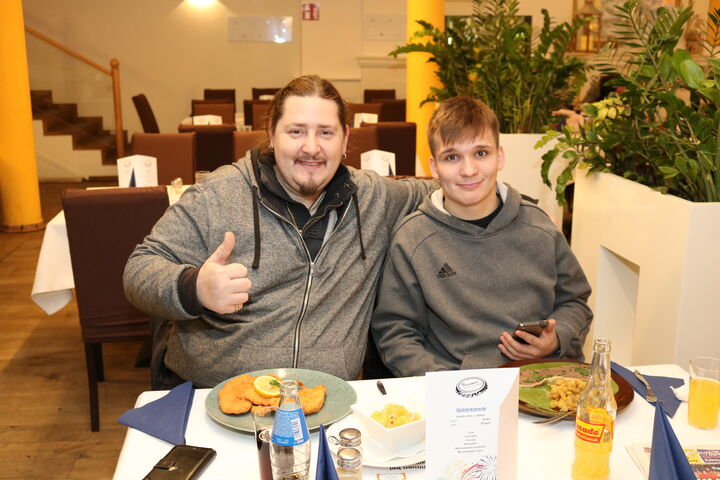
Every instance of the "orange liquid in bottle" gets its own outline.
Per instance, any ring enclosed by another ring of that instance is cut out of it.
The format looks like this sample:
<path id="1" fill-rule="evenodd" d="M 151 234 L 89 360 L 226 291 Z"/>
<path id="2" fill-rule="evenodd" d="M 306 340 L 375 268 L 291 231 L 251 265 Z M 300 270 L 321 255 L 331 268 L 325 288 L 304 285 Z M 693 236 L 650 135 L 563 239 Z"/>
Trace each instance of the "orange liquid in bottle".
<path id="1" fill-rule="evenodd" d="M 612 449 L 612 441 L 613 419 L 604 409 L 591 409 L 596 411 L 589 414 L 591 423 L 580 419 L 576 420 L 576 433 L 574 442 L 575 448 L 575 455 L 572 467 L 572 480 L 596 480 L 609 478 L 609 460 Z"/>

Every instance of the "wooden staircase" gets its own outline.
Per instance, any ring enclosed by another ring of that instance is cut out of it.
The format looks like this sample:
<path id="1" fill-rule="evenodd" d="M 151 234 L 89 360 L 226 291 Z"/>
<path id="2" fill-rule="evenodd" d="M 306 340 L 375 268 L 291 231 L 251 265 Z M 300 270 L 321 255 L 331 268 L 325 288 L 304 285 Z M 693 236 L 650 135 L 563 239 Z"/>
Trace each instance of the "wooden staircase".
<path id="1" fill-rule="evenodd" d="M 102 165 L 114 165 L 117 159 L 115 134 L 103 128 L 103 122 L 102 117 L 78 117 L 77 105 L 73 103 L 53 103 L 51 90 L 31 90 L 31 99 L 33 119 L 42 120 L 44 135 L 72 135 L 73 149 L 78 150 L 96 149 L 101 151 Z M 127 147 L 127 132 L 123 130 L 123 138 Z"/>

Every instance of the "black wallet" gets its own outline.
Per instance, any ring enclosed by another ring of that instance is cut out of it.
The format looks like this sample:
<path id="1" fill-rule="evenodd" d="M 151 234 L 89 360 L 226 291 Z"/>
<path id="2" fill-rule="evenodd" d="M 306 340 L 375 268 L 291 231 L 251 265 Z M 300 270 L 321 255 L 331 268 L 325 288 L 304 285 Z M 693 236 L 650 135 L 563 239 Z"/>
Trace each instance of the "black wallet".
<path id="1" fill-rule="evenodd" d="M 162 458 L 144 478 L 143 480 L 189 480 L 197 478 L 206 465 L 216 456 L 215 449 L 185 445 L 176 445 Z"/>

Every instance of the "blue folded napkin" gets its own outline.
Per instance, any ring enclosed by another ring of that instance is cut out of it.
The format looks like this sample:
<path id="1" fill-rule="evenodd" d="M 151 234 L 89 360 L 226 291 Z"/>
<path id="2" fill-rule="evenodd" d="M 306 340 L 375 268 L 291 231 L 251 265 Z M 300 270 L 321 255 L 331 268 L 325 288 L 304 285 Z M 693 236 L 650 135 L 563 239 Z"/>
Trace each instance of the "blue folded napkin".
<path id="1" fill-rule="evenodd" d="M 338 480 L 338 478 L 330 448 L 329 447 L 326 436 L 324 427 L 321 423 L 319 433 L 318 457 L 316 467 L 316 480 Z"/>
<path id="2" fill-rule="evenodd" d="M 185 433 L 194 393 L 192 382 L 189 381 L 175 387 L 161 398 L 143 406 L 129 410 L 122 414 L 118 423 L 141 431 L 176 445 L 185 444 Z"/>
<path id="3" fill-rule="evenodd" d="M 674 431 L 661 406 L 661 402 L 658 402 L 655 412 L 652 440 L 649 473 L 648 480 L 696 480 L 695 476 Z"/>
<path id="4" fill-rule="evenodd" d="M 684 380 L 677 378 L 647 375 L 643 374 L 643 376 L 648 382 L 661 403 L 662 407 L 669 417 L 673 417 L 681 402 L 675 395 L 670 387 L 676 388 L 684 384 Z M 645 398 L 647 392 L 644 384 L 635 376 L 633 372 L 614 362 L 611 362 L 612 371 L 618 374 L 628 382 L 638 394 Z"/>

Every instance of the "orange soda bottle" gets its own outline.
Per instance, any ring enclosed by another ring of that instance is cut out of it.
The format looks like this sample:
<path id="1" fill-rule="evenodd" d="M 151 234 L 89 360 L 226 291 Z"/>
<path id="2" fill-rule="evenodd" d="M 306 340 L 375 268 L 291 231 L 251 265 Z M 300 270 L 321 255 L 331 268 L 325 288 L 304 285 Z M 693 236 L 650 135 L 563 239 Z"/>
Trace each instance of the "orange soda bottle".
<path id="1" fill-rule="evenodd" d="M 617 408 L 612 386 L 610 357 L 611 343 L 608 339 L 595 339 L 593 345 L 593 354 L 590 374 L 587 387 L 580 396 L 578 402 L 574 443 L 575 447 L 575 456 L 572 468 L 572 480 L 597 480 L 609 478 L 609 462 L 612 446 L 615 419 Z"/>

